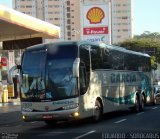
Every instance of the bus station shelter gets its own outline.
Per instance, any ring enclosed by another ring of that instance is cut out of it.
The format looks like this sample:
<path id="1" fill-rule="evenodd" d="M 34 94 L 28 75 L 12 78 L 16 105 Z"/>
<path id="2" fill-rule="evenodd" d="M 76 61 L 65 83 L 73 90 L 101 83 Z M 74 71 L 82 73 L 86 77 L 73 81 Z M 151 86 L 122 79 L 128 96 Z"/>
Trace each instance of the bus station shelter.
<path id="1" fill-rule="evenodd" d="M 2 45 L 4 49 L 9 50 L 18 49 L 22 49 L 32 45 L 38 44 L 43 42 L 43 39 L 56 39 L 60 38 L 60 29 L 59 27 L 41 20 L 28 15 L 22 13 L 7 7 L 0 5 L 0 42 L 2 42 Z"/>

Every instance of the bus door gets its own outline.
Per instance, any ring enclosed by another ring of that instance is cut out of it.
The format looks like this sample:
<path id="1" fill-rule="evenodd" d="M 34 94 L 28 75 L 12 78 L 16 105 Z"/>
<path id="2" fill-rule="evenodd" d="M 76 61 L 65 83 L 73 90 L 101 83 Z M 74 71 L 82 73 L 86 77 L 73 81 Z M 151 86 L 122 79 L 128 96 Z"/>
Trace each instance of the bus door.
<path id="1" fill-rule="evenodd" d="M 80 94 L 82 95 L 86 93 L 87 89 L 87 85 L 86 72 L 85 64 L 84 63 L 80 63 L 80 68 L 79 75 L 80 89 Z"/>
<path id="2" fill-rule="evenodd" d="M 80 101 L 81 109 L 84 113 L 85 112 L 84 116 L 91 115 L 92 113 L 92 105 L 94 105 L 90 102 L 92 102 L 92 96 L 89 91 L 88 86 L 90 85 L 88 85 L 89 83 L 88 82 L 89 78 L 87 77 L 86 68 L 84 63 L 80 63 L 79 76 L 79 84 L 80 88 L 79 86 L 80 94 Z"/>

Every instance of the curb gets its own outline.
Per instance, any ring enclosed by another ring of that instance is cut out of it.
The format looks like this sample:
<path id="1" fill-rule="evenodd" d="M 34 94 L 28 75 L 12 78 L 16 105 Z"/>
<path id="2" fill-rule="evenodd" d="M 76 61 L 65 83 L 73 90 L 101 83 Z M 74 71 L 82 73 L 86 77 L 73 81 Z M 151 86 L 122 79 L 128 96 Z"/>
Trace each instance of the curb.
<path id="1" fill-rule="evenodd" d="M 2 103 L 0 101 L 0 107 L 7 106 L 14 106 L 21 105 L 20 102 L 14 102 Z"/>

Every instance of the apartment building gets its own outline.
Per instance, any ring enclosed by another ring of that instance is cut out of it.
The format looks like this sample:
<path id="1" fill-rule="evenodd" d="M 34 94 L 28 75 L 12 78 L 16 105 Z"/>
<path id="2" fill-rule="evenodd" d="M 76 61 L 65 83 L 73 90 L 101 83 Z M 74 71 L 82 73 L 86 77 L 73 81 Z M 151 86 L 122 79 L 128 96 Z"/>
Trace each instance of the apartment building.
<path id="1" fill-rule="evenodd" d="M 80 37 L 80 33 L 78 29 L 80 28 L 80 1 L 74 0 L 13 0 L 13 8 L 16 10 L 24 13 L 38 18 L 45 21 L 61 27 L 61 39 L 69 40 L 73 40 L 81 38 Z"/>
<path id="2" fill-rule="evenodd" d="M 134 0 L 13 0 L 13 8 L 26 14 L 39 18 L 43 20 L 61 27 L 61 39 L 70 40 L 77 40 L 81 38 L 81 32 L 82 34 L 81 28 L 82 24 L 81 19 L 82 8 L 83 4 L 90 4 L 109 3 L 110 1 L 111 9 L 111 40 L 113 44 L 116 44 L 125 40 L 133 37 L 133 28 L 132 1 Z"/>
<path id="3" fill-rule="evenodd" d="M 118 44 L 116 43 L 121 42 L 127 39 L 133 38 L 133 8 L 132 10 L 133 4 L 132 5 L 133 1 L 134 0 L 112 0 L 112 4 L 111 2 L 112 8 L 112 14 L 111 12 L 112 16 L 111 15 L 112 19 L 112 43 Z"/>

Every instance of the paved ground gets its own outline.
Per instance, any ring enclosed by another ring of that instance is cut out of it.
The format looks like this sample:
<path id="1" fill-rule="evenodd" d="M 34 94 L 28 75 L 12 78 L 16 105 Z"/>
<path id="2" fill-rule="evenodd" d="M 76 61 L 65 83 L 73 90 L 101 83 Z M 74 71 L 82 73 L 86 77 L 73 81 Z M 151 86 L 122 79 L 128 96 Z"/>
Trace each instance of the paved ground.
<path id="1" fill-rule="evenodd" d="M 137 113 L 137 114 L 130 111 L 129 110 L 121 111 L 105 114 L 103 120 L 98 123 L 94 123 L 92 120 L 88 119 L 72 122 L 61 122 L 56 125 L 52 126 L 48 126 L 43 122 L 30 122 L 26 123 L 22 121 L 21 117 L 20 106 L 12 106 L 8 105 L 2 109 L 7 109 L 5 113 L 0 113 L 0 137 L 6 138 L 7 137 L 18 139 L 108 139 L 106 138 L 112 139 L 116 138 L 117 139 L 122 138 L 129 139 L 136 139 L 138 138 L 143 139 L 147 138 L 150 139 L 154 138 L 155 139 L 160 138 L 160 105 L 152 106 L 147 106 L 144 112 Z M 13 111 L 8 109 L 15 109 Z"/>

